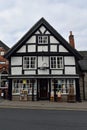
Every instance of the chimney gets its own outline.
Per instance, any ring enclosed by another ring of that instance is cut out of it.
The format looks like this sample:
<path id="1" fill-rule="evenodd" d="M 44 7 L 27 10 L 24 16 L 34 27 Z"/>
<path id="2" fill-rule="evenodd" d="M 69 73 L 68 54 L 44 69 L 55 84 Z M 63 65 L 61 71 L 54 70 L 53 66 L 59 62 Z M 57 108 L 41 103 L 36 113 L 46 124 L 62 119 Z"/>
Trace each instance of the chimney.
<path id="1" fill-rule="evenodd" d="M 74 35 L 72 35 L 72 31 L 70 31 L 69 40 L 70 45 L 74 48 L 75 48 Z"/>

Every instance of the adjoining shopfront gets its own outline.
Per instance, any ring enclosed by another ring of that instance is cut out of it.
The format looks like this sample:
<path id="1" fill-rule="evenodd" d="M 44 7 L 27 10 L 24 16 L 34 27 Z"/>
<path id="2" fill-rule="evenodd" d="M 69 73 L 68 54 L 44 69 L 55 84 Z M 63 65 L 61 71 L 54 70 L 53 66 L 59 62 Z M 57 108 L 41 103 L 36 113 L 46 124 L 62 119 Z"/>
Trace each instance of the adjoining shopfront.
<path id="1" fill-rule="evenodd" d="M 4 73 L 0 74 L 0 98 L 3 99 L 8 99 L 8 74 L 2 74 Z"/>

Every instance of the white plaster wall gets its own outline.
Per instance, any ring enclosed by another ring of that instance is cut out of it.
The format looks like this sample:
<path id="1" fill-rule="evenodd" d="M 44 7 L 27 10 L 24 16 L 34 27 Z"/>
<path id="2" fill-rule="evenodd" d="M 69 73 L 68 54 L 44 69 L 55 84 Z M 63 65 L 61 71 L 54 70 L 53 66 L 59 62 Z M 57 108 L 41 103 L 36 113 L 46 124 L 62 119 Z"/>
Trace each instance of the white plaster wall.
<path id="1" fill-rule="evenodd" d="M 36 36 L 32 36 L 26 43 L 36 43 Z"/>
<path id="2" fill-rule="evenodd" d="M 42 33 L 42 35 L 45 31 L 46 29 L 43 25 L 42 27 L 41 25 L 40 30 Z"/>
<path id="3" fill-rule="evenodd" d="M 11 74 L 14 75 L 21 75 L 22 73 L 22 67 L 11 67 Z"/>
<path id="4" fill-rule="evenodd" d="M 50 34 L 49 30 L 48 32 L 47 30 L 45 34 Z"/>
<path id="5" fill-rule="evenodd" d="M 51 74 L 57 74 L 58 75 L 63 74 L 63 70 L 51 70 Z"/>
<path id="6" fill-rule="evenodd" d="M 35 34 L 40 34 L 40 32 L 38 31 L 36 31 Z"/>
<path id="7" fill-rule="evenodd" d="M 50 51 L 53 52 L 57 52 L 57 45 L 50 45 Z"/>
<path id="8" fill-rule="evenodd" d="M 36 46 L 34 45 L 28 45 L 28 52 L 35 52 L 36 50 Z"/>
<path id="9" fill-rule="evenodd" d="M 42 67 L 44 63 L 45 65 L 45 62 L 48 68 L 49 65 L 49 57 L 46 57 L 42 56 L 44 57 L 40 56 L 38 58 L 38 67 Z"/>
<path id="10" fill-rule="evenodd" d="M 54 36 L 50 36 L 50 43 L 59 43 L 59 42 Z"/>
<path id="11" fill-rule="evenodd" d="M 47 69 L 45 70 L 38 70 L 38 74 L 43 75 L 48 75 L 49 74 L 49 70 Z"/>
<path id="12" fill-rule="evenodd" d="M 72 74 L 70 75 L 75 74 L 76 74 L 76 70 L 75 67 L 65 67 L 65 74 Z"/>
<path id="13" fill-rule="evenodd" d="M 59 45 L 59 52 L 67 52 L 69 51 L 65 49 L 67 48 L 65 48 L 61 45 Z"/>
<path id="14" fill-rule="evenodd" d="M 26 52 L 26 45 L 22 46 L 17 52 L 17 53 L 21 53 Z"/>
<path id="15" fill-rule="evenodd" d="M 43 52 L 41 51 L 47 52 L 48 50 L 48 46 L 38 46 L 38 52 Z"/>
<path id="16" fill-rule="evenodd" d="M 71 56 L 66 56 L 68 57 L 64 57 L 65 66 L 66 65 L 75 65 L 75 58 Z"/>
<path id="17" fill-rule="evenodd" d="M 22 65 L 22 57 L 11 57 L 11 65 Z"/>
<path id="18" fill-rule="evenodd" d="M 36 73 L 36 71 L 31 70 L 33 71 L 31 71 L 27 70 L 29 71 L 24 71 L 24 74 L 29 75 L 37 74 Z"/>

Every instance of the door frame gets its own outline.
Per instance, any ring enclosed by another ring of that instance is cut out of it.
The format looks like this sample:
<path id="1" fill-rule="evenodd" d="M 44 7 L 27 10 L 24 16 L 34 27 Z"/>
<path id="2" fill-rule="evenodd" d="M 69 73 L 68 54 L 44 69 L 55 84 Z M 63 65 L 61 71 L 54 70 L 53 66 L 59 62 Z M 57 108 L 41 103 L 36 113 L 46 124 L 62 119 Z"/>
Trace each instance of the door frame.
<path id="1" fill-rule="evenodd" d="M 38 84 L 39 94 L 39 98 L 38 96 L 39 100 L 48 100 L 49 99 L 49 95 L 48 92 L 49 94 L 49 89 L 48 84 L 49 86 L 49 80 L 44 78 L 40 78 L 42 79 L 38 79 Z M 46 89 L 46 90 L 43 89 L 47 88 Z M 45 85 L 47 86 L 42 86 Z M 44 83 L 44 81 L 45 81 L 45 82 Z M 42 84 L 41 85 L 41 83 L 42 83 Z M 43 93 L 43 91 L 44 91 L 44 92 Z M 41 92 L 42 92 L 42 93 L 41 94 Z M 45 92 L 47 93 L 44 93 Z M 46 95 L 45 96 L 45 94 L 46 94 Z"/>

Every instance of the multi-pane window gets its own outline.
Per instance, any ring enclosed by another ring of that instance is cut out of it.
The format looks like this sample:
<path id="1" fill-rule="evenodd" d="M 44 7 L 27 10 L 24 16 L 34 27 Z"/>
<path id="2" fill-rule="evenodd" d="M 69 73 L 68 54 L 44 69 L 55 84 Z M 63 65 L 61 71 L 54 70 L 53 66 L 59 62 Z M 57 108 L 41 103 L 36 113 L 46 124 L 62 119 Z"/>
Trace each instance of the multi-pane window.
<path id="1" fill-rule="evenodd" d="M 20 94 L 22 91 L 23 90 L 27 91 L 28 95 L 32 95 L 32 87 L 34 90 L 33 94 L 36 95 L 37 93 L 37 85 L 36 80 L 28 79 L 27 80 L 23 79 L 16 79 L 12 81 L 12 94 Z"/>
<path id="2" fill-rule="evenodd" d="M 46 36 L 38 36 L 38 43 L 41 44 L 47 44 L 48 42 L 48 37 Z"/>
<path id="3" fill-rule="evenodd" d="M 52 79 L 51 82 L 51 92 L 55 90 L 53 89 L 56 88 L 56 95 L 59 91 L 63 94 L 68 94 L 70 91 L 71 87 L 73 87 L 74 94 L 75 92 L 75 80 L 73 79 L 65 79 L 67 80 L 63 79 Z"/>
<path id="4" fill-rule="evenodd" d="M 23 68 L 26 69 L 35 69 L 36 67 L 36 57 L 34 56 L 25 56 L 23 59 Z"/>
<path id="5" fill-rule="evenodd" d="M 69 91 L 67 92 L 70 94 L 74 94 L 75 92 L 75 80 L 74 79 L 71 79 L 67 80 L 67 87 Z"/>
<path id="6" fill-rule="evenodd" d="M 50 58 L 51 62 L 51 68 L 55 69 L 59 69 L 63 68 L 63 57 L 59 56 L 55 57 L 57 56 L 53 56 Z"/>

